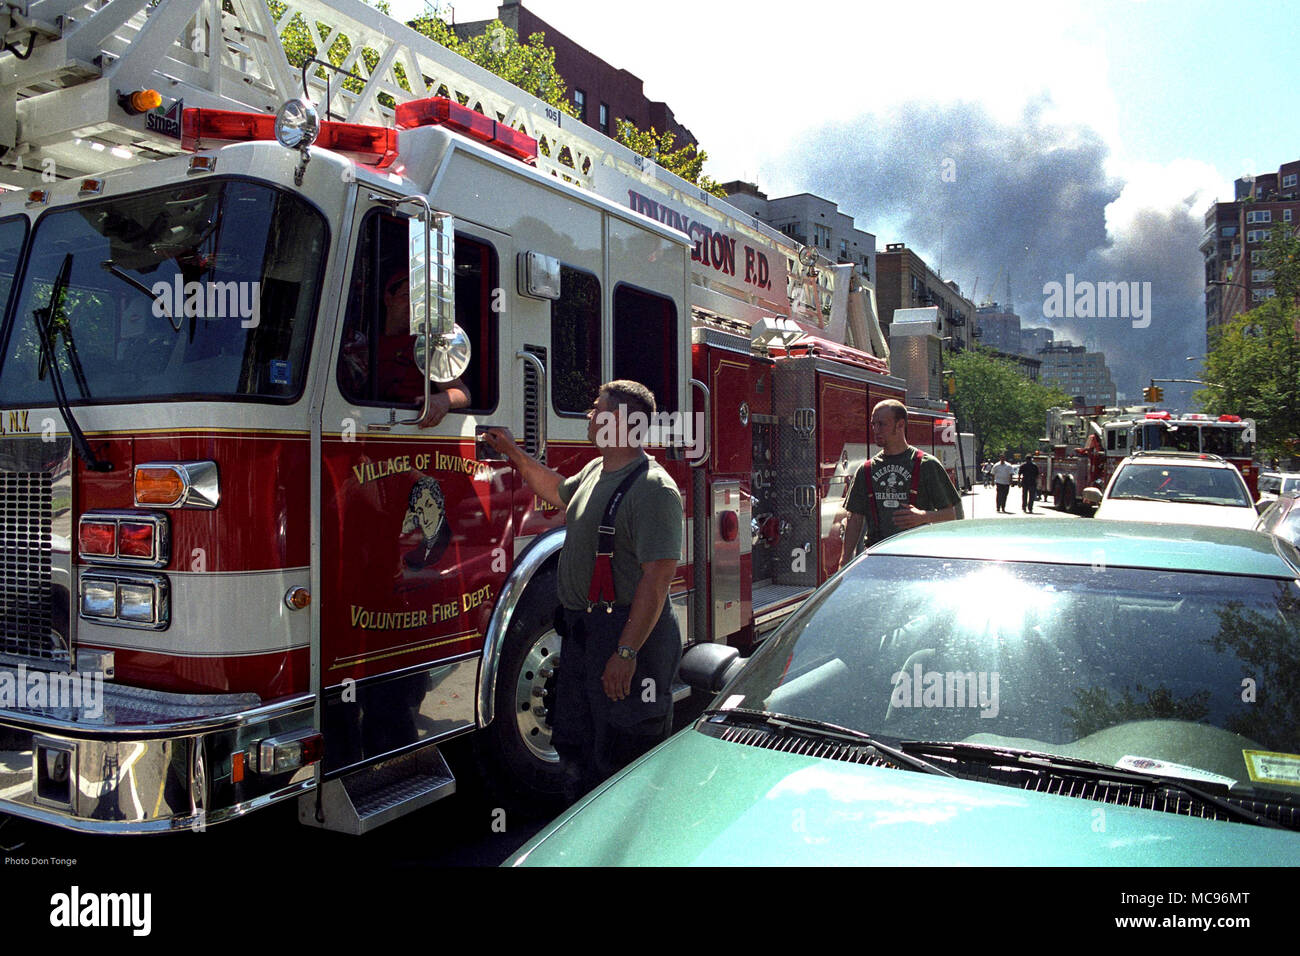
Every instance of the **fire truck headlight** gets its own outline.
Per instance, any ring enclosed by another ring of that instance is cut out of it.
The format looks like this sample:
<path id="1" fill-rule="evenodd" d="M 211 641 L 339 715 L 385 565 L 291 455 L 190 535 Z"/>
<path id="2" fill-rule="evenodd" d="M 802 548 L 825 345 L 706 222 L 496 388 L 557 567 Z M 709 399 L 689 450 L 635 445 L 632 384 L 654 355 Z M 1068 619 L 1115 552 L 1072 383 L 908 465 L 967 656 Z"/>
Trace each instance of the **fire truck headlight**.
<path id="1" fill-rule="evenodd" d="M 112 581 L 91 579 L 82 581 L 81 596 L 81 612 L 84 617 L 112 619 L 117 617 L 117 599 L 116 584 Z"/>
<path id="2" fill-rule="evenodd" d="M 166 630 L 170 621 L 170 585 L 165 575 L 95 569 L 82 574 L 80 582 L 80 605 L 81 617 L 114 626 L 153 630 Z"/>
<path id="3" fill-rule="evenodd" d="M 119 586 L 120 603 L 119 616 L 121 620 L 143 624 L 154 624 L 157 608 L 155 591 L 152 585 L 128 583 L 123 582 Z"/>
<path id="4" fill-rule="evenodd" d="M 316 109 L 312 104 L 301 99 L 287 100 L 277 112 L 274 125 L 276 139 L 280 144 L 289 148 L 304 148 L 313 144 L 316 140 L 320 130 L 319 118 Z"/>
<path id="5" fill-rule="evenodd" d="M 319 761 L 323 754 L 323 736 L 317 731 L 300 731 L 266 739 L 258 743 L 258 772 L 267 775 L 289 772 Z"/>

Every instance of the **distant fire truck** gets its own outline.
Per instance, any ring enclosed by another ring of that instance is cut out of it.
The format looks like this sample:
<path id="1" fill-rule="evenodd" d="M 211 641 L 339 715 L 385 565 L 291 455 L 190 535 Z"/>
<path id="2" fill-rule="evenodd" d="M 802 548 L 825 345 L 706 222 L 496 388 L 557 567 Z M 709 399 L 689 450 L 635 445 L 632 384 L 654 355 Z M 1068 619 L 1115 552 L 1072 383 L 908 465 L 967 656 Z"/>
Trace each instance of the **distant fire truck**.
<path id="1" fill-rule="evenodd" d="M 1058 510 L 1069 511 L 1080 509 L 1091 510 L 1092 504 L 1082 494 L 1087 488 L 1095 487 L 1104 480 L 1105 460 L 1099 422 L 1104 421 L 1109 412 L 1103 407 L 1085 407 L 1074 409 L 1052 408 L 1047 412 L 1047 438 L 1040 440 L 1040 451 L 1033 457 L 1039 468 L 1038 485 L 1040 496 L 1049 500 Z"/>
<path id="2" fill-rule="evenodd" d="M 1234 415 L 1209 416 L 1202 414 L 1173 415 L 1165 410 L 1135 411 L 1115 408 L 1085 407 L 1073 409 L 1051 408 L 1048 413 L 1047 434 L 1035 459 L 1040 466 L 1039 491 L 1060 510 L 1092 510 L 1100 501 L 1100 494 L 1121 460 L 1136 451 L 1166 449 L 1218 455 L 1238 466 L 1253 495 L 1257 495 L 1258 470 L 1252 460 L 1255 430 L 1254 421 Z"/>
<path id="3" fill-rule="evenodd" d="M 0 685 L 34 692 L 0 700 L 0 811 L 85 831 L 116 833 L 198 828 L 294 797 L 303 823 L 358 833 L 453 791 L 440 743 L 474 733 L 491 782 L 524 798 L 556 792 L 559 776 L 547 709 L 563 650 L 551 624 L 564 515 L 540 500 L 478 440 L 486 426 L 509 426 L 532 453 L 568 474 L 593 456 L 584 416 L 600 381 L 635 378 L 654 390 L 666 415 L 654 447 L 687 500 L 685 547 L 670 596 L 687 640 L 751 644 L 787 616 L 839 563 L 839 508 L 849 476 L 870 452 L 866 423 L 873 402 L 905 395 L 878 330 L 872 289 L 853 274 L 355 0 L 295 3 L 312 36 L 350 37 L 353 52 L 336 72 L 294 71 L 281 50 L 279 8 L 262 0 L 48 3 L 5 5 L 8 114 L 0 114 L 1 179 L 24 188 L 0 198 Z M 917 410 L 909 421 L 909 441 L 955 464 L 956 424 L 940 410 Z M 91 678 L 104 682 L 98 707 L 55 698 Z M 463 383 L 470 406 L 452 412 L 433 379 Z"/>
<path id="4" fill-rule="evenodd" d="M 1169 411 L 1153 410 L 1137 415 L 1120 416 L 1104 424 L 1106 459 L 1104 477 L 1107 481 L 1120 460 L 1136 451 L 1167 449 L 1217 455 L 1236 465 L 1250 489 L 1252 496 L 1258 497 L 1258 469 L 1253 463 L 1255 424 L 1253 420 L 1227 414 L 1216 416 L 1198 414 L 1172 415 Z"/>

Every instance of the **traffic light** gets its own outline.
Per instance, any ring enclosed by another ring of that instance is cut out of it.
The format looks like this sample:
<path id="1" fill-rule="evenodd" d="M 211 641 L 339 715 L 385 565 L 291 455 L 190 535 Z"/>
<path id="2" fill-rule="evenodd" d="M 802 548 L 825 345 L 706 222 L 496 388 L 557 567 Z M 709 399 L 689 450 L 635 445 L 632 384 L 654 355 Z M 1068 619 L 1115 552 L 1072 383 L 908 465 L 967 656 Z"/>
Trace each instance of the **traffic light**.
<path id="1" fill-rule="evenodd" d="M 1143 393 L 1145 401 L 1149 403 L 1159 403 L 1163 398 L 1163 387 L 1152 385 L 1145 388 Z"/>

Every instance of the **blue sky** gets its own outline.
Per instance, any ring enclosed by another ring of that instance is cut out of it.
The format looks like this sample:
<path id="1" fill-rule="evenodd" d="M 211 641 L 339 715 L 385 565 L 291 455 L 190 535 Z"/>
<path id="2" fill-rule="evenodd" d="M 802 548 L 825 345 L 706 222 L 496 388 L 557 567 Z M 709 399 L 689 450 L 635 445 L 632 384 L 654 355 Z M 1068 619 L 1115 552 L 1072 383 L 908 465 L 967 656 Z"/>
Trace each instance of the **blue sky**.
<path id="1" fill-rule="evenodd" d="M 1026 324 L 1055 324 L 1060 335 L 1106 350 L 1120 391 L 1134 395 L 1150 376 L 1183 377 L 1192 367 L 1185 357 L 1204 353 L 1203 266 L 1196 246 L 1210 202 L 1231 197 L 1232 179 L 1300 157 L 1300 52 L 1295 41 L 1300 6 L 1279 2 L 1116 0 L 1081 3 L 863 3 L 667 0 L 609 3 L 525 0 L 525 7 L 608 61 L 643 78 L 647 95 L 665 100 L 711 155 L 706 172 L 718 180 L 748 179 L 773 196 L 809 190 L 833 200 L 883 244 L 903 240 L 971 292 L 982 300 L 997 273 L 1011 272 L 1014 304 Z M 1094 281 L 1152 282 L 1152 326 L 1138 331 L 1122 320 L 1045 323 L 1043 286 L 1069 275 Z M 458 0 L 454 18 L 463 21 L 495 16 L 496 2 Z M 946 158 L 956 162 L 957 181 L 940 184 L 939 169 Z M 397 0 L 398 15 L 421 11 L 422 1 Z"/>

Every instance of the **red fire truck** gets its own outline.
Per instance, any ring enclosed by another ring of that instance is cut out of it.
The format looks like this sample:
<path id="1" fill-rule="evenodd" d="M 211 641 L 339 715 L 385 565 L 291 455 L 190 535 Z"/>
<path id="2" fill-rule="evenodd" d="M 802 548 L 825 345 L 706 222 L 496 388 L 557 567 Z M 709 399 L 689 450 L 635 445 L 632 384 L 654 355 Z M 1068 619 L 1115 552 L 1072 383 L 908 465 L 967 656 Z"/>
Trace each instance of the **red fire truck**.
<path id="1" fill-rule="evenodd" d="M 1050 501 L 1058 510 L 1072 511 L 1078 508 L 1089 508 L 1093 503 L 1086 500 L 1083 493 L 1088 487 L 1095 487 L 1102 478 L 1105 462 L 1101 441 L 1101 422 L 1107 418 L 1108 411 L 1101 407 L 1084 407 L 1075 409 L 1053 408 L 1047 412 L 1047 438 L 1040 440 L 1040 451 L 1033 457 L 1039 468 L 1038 484 L 1040 496 Z"/>
<path id="2" fill-rule="evenodd" d="M 1257 497 L 1258 470 L 1253 461 L 1255 422 L 1236 415 L 1185 414 L 1176 416 L 1165 410 L 1153 410 L 1136 415 L 1120 416 L 1104 425 L 1105 461 L 1104 479 L 1108 481 L 1119 461 L 1134 451 L 1168 449 L 1218 455 L 1237 466 L 1250 489 L 1252 496 Z"/>
<path id="3" fill-rule="evenodd" d="M 856 276 L 354 0 L 296 3 L 307 23 L 356 42 L 341 70 L 364 82 L 290 69 L 280 45 L 277 9 L 256 0 L 169 0 L 165 5 L 42 3 L 67 15 L 34 21 L 8 3 L 9 37 L 28 30 L 29 59 L 4 59 L 15 78 L 1 179 L 24 188 L 0 197 L 0 685 L 25 689 L 0 701 L 0 811 L 75 829 L 116 833 L 203 827 L 293 797 L 305 824 L 359 833 L 452 792 L 456 783 L 438 745 L 474 733 L 492 782 L 521 796 L 554 792 L 559 780 L 546 709 L 563 650 L 551 626 L 563 514 L 540 501 L 477 438 L 487 426 L 507 426 L 552 467 L 569 474 L 593 456 L 584 415 L 600 381 L 632 377 L 649 385 L 665 410 L 655 449 L 687 500 L 685 547 L 670 596 L 688 642 L 754 643 L 838 566 L 840 505 L 848 478 L 869 452 L 867 417 L 873 402 L 905 395 L 878 334 L 872 290 Z M 913 413 L 908 439 L 951 460 L 957 429 L 945 413 Z M 439 384 L 459 377 L 470 404 L 447 414 Z"/>
<path id="4" fill-rule="evenodd" d="M 1253 420 L 1227 415 L 1191 414 L 1176 416 L 1165 410 L 1135 410 L 1098 407 L 1068 409 L 1056 408 L 1048 410 L 1047 438 L 1040 441 L 1041 448 L 1035 459 L 1040 468 L 1039 491 L 1060 510 L 1093 509 L 1100 501 L 1100 494 L 1121 460 L 1136 451 L 1165 448 L 1219 455 L 1237 466 L 1255 496 L 1259 472 L 1252 460 L 1255 427 Z"/>

